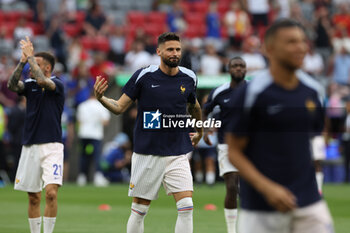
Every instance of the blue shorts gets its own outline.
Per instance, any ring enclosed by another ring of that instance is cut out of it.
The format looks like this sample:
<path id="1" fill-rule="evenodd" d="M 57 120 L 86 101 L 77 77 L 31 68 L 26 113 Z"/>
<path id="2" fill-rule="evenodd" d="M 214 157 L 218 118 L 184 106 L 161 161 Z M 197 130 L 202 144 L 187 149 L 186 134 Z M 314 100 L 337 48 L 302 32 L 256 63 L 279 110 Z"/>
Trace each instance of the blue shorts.
<path id="1" fill-rule="evenodd" d="M 217 151 L 216 147 L 208 147 L 206 148 L 196 148 L 194 151 L 193 160 L 195 161 L 199 161 L 203 159 L 209 158 L 213 158 L 215 161 L 217 157 Z"/>

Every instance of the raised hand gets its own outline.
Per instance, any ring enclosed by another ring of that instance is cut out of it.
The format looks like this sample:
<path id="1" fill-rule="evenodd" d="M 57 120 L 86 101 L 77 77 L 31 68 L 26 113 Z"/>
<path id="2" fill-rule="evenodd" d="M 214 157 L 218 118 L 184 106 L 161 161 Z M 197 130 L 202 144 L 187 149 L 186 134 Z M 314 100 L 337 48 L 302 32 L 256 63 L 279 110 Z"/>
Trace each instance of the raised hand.
<path id="1" fill-rule="evenodd" d="M 21 40 L 20 42 L 22 53 L 22 55 L 23 59 L 27 59 L 29 57 L 34 55 L 34 49 L 33 45 L 28 36 L 27 35 L 25 40 Z M 21 60 L 22 62 L 22 57 Z"/>
<path id="2" fill-rule="evenodd" d="M 96 81 L 94 85 L 94 94 L 97 100 L 99 100 L 104 96 L 104 92 L 106 91 L 108 87 L 108 83 L 105 79 L 100 76 L 97 76 L 96 79 Z"/>
<path id="3" fill-rule="evenodd" d="M 201 135 L 198 133 L 190 133 L 190 137 L 192 144 L 192 146 L 196 146 L 199 142 L 201 138 Z"/>

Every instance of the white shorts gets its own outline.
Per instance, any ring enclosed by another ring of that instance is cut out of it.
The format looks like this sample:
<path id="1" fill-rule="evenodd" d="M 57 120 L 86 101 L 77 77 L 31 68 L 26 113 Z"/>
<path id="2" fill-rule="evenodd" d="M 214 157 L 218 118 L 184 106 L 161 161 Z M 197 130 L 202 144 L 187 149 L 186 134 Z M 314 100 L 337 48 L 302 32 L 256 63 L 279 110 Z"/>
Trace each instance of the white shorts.
<path id="1" fill-rule="evenodd" d="M 257 233 L 255 232 L 264 233 L 334 233 L 333 222 L 330 213 L 326 204 L 324 201 L 320 201 L 306 207 L 300 208 L 288 213 L 274 212 L 259 211 L 241 210 L 238 219 L 238 232 L 243 233 Z"/>
<path id="2" fill-rule="evenodd" d="M 14 189 L 34 193 L 39 192 L 49 184 L 55 184 L 62 185 L 63 165 L 63 143 L 46 143 L 42 144 L 35 144 L 27 146 L 23 145 L 19 163 L 17 170 Z"/>
<path id="3" fill-rule="evenodd" d="M 162 183 L 168 195 L 173 193 L 187 191 L 193 191 L 193 181 L 188 158 L 188 154 L 173 156 L 164 156 L 146 155 L 135 153 L 133 153 L 131 163 L 131 175 L 129 191 L 129 196 L 141 198 L 149 200 L 154 200 L 158 198 L 158 192 Z"/>
<path id="4" fill-rule="evenodd" d="M 223 177 L 224 175 L 224 174 L 232 172 L 238 172 L 238 171 L 232 164 L 229 160 L 228 155 L 228 145 L 226 144 L 218 144 L 217 146 L 218 154 L 219 172 L 220 176 Z"/>
<path id="5" fill-rule="evenodd" d="M 314 160 L 325 160 L 326 158 L 326 145 L 325 140 L 323 136 L 314 136 L 316 137 L 312 138 L 311 143 L 312 151 L 312 155 Z"/>

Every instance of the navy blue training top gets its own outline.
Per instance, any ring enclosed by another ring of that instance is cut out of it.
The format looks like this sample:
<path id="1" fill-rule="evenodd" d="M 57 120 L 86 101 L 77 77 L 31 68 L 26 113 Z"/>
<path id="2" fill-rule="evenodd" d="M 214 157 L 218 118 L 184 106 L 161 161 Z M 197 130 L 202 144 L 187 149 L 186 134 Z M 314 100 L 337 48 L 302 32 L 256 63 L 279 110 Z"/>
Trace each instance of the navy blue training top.
<path id="1" fill-rule="evenodd" d="M 241 107 L 239 112 L 232 112 L 230 118 L 230 128 L 232 133 L 237 136 L 244 136 L 248 138 L 248 144 L 244 151 L 245 155 L 256 167 L 263 174 L 274 181 L 288 188 L 296 196 L 298 207 L 304 207 L 321 199 L 317 187 L 313 162 L 311 157 L 310 142 L 310 134 L 317 132 L 321 132 L 323 128 L 324 113 L 322 104 L 323 89 L 319 84 L 304 72 L 296 71 L 299 82 L 298 86 L 292 90 L 287 90 L 275 84 L 269 71 L 263 71 L 255 76 L 253 80 L 247 85 L 239 87 L 234 94 L 234 104 Z M 242 179 L 241 186 L 241 205 L 243 209 L 272 211 L 273 209 L 256 189 Z"/>
<path id="2" fill-rule="evenodd" d="M 204 105 L 204 109 L 208 114 L 213 111 L 216 106 L 219 106 L 220 110 L 218 114 L 218 120 L 221 120 L 222 124 L 221 126 L 218 130 L 218 140 L 219 144 L 221 144 L 225 143 L 224 137 L 225 135 L 226 129 L 229 123 L 227 117 L 234 107 L 232 107 L 232 102 L 231 98 L 232 98 L 234 92 L 238 86 L 234 88 L 230 88 L 230 82 L 228 83 L 222 84 L 222 85 L 212 90 L 209 95 L 207 101 Z M 243 82 L 238 85 L 246 85 L 244 80 Z"/>
<path id="3" fill-rule="evenodd" d="M 22 141 L 23 145 L 39 144 L 43 143 L 58 142 L 62 143 L 62 138 L 61 117 L 64 105 L 64 86 L 61 80 L 56 77 L 51 77 L 51 79 L 56 85 L 55 91 L 50 91 L 43 88 L 37 84 L 36 80 L 30 79 L 25 80 L 24 85 L 25 83 L 24 91 L 20 94 L 25 96 L 27 100 L 26 114 L 24 128 L 24 132 Z"/>
<path id="4" fill-rule="evenodd" d="M 148 67 L 140 69 L 135 72 L 123 88 L 122 91 L 134 101 L 137 100 L 138 113 L 134 128 L 134 152 L 142 154 L 164 156 L 181 155 L 189 152 L 193 150 L 192 144 L 189 136 L 190 128 L 164 128 L 163 121 L 165 115 L 186 115 L 187 107 L 187 103 L 196 104 L 196 94 L 197 78 L 193 71 L 183 67 L 179 66 L 179 71 L 175 76 L 170 76 L 162 72 L 157 65 L 152 65 Z"/>

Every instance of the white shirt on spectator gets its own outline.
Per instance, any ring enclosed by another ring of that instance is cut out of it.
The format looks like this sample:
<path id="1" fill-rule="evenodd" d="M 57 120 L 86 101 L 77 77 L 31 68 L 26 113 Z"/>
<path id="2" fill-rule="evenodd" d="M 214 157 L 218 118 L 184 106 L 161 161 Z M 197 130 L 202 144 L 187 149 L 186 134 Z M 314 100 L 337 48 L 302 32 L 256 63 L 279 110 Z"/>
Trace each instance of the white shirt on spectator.
<path id="1" fill-rule="evenodd" d="M 78 134 L 79 138 L 89 139 L 102 140 L 104 133 L 104 126 L 105 122 L 109 121 L 110 117 L 109 111 L 105 108 L 94 98 L 91 98 L 78 105 L 77 112 L 77 119 L 79 123 L 79 127 Z"/>
<path id="2" fill-rule="evenodd" d="M 305 57 L 303 63 L 303 67 L 306 72 L 317 75 L 318 74 L 323 70 L 324 66 L 323 60 L 321 55 L 317 53 L 310 54 L 308 53 Z"/>
<path id="3" fill-rule="evenodd" d="M 251 14 L 267 14 L 269 11 L 269 5 L 268 0 L 247 0 L 248 5 L 248 9 Z"/>
<path id="4" fill-rule="evenodd" d="M 125 62 L 127 66 L 127 70 L 130 72 L 134 72 L 143 67 L 145 67 L 151 64 L 151 56 L 148 52 L 144 51 L 141 51 L 136 53 L 133 51 L 131 51 L 127 53 L 125 58 Z"/>
<path id="5" fill-rule="evenodd" d="M 222 62 L 221 61 L 217 56 L 213 56 L 204 54 L 201 59 L 201 67 L 202 75 L 219 75 L 221 71 L 222 66 Z"/>

